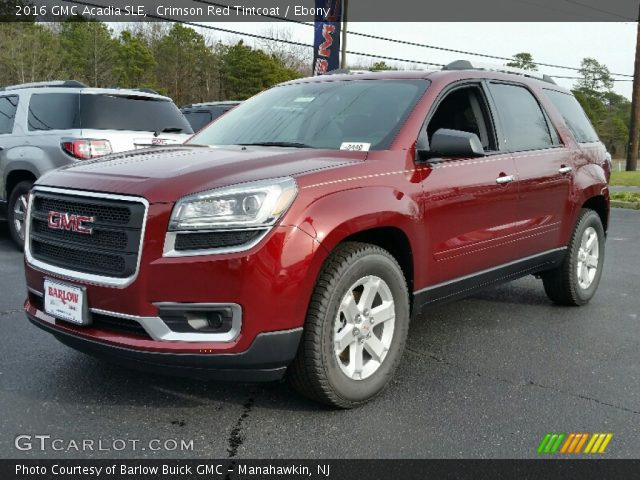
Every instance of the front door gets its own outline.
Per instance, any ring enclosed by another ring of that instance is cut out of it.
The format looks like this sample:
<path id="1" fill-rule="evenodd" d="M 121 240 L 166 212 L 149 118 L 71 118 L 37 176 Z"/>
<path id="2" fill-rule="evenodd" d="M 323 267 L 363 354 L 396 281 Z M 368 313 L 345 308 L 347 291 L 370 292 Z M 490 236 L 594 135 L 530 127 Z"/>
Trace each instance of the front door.
<path id="1" fill-rule="evenodd" d="M 485 157 L 465 158 L 433 158 L 426 164 L 427 174 L 423 184 L 424 194 L 422 203 L 426 233 L 430 246 L 431 256 L 425 260 L 429 285 L 433 287 L 448 283 L 456 283 L 464 277 L 508 263 L 519 258 L 512 237 L 517 230 L 516 218 L 518 194 L 518 185 L 514 161 L 510 153 L 501 152 L 498 147 L 497 136 L 485 89 L 480 81 L 456 86 L 445 94 L 432 113 L 427 123 L 427 133 L 430 140 L 435 131 L 442 128 L 466 131 L 477 134 L 486 153 Z"/>

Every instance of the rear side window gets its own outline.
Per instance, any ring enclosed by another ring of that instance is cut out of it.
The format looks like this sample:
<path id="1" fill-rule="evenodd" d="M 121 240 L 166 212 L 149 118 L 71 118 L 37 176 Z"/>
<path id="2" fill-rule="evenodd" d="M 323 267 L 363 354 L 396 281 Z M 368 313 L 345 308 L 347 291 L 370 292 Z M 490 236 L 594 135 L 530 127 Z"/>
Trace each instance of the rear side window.
<path id="1" fill-rule="evenodd" d="M 79 94 L 75 93 L 49 93 L 47 94 L 34 94 L 30 97 L 28 120 L 28 127 L 30 131 L 51 130 L 66 130 L 79 128 Z"/>
<path id="2" fill-rule="evenodd" d="M 210 112 L 206 111 L 187 111 L 183 113 L 185 117 L 190 124 L 193 130 L 196 131 L 200 129 L 212 121 L 212 116 Z"/>
<path id="3" fill-rule="evenodd" d="M 522 151 L 549 148 L 554 146 L 551 131 L 541 108 L 534 96 L 525 88 L 520 86 L 507 84 L 496 84 L 491 84 L 492 94 L 501 118 L 507 141 L 507 149 L 511 151 Z"/>
<path id="4" fill-rule="evenodd" d="M 596 142 L 599 141 L 598 136 L 581 106 L 577 100 L 573 95 L 551 90 L 544 90 L 547 96 L 558 110 L 564 119 L 567 126 L 572 133 L 577 142 L 582 143 Z"/>
<path id="5" fill-rule="evenodd" d="M 144 131 L 153 132 L 171 129 L 171 133 L 193 133 L 192 128 L 177 107 L 171 101 L 143 96 L 91 94 L 82 94 L 80 101 L 81 117 L 80 121 L 82 129 L 117 130 Z"/>
<path id="6" fill-rule="evenodd" d="M 18 96 L 7 96 L 3 97 L 0 97 L 0 134 L 8 134 L 12 133 L 13 129 L 15 116 L 17 108 L 18 100 Z"/>

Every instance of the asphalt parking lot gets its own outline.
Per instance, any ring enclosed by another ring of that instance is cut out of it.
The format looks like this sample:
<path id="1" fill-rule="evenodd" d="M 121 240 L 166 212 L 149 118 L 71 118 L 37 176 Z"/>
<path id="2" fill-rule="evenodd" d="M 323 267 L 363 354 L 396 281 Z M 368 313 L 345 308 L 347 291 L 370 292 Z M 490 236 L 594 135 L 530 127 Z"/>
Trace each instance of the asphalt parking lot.
<path id="1" fill-rule="evenodd" d="M 434 307 L 411 326 L 407 353 L 392 385 L 379 399 L 353 411 L 332 411 L 300 398 L 284 384 L 246 385 L 198 382 L 132 372 L 72 351 L 29 323 L 21 311 L 24 294 L 22 258 L 10 244 L 5 224 L 0 224 L 0 323 L 3 332 L 0 350 L 0 458 L 86 457 L 99 458 L 175 457 L 194 458 L 343 458 L 535 458 L 538 444 L 546 432 L 610 432 L 614 435 L 604 457 L 639 458 L 640 454 L 640 211 L 613 210 L 604 271 L 599 291 L 590 305 L 580 308 L 555 307 L 547 300 L 540 282 L 531 277 L 485 291 L 463 301 Z M 14 440 L 17 435 L 49 435 L 64 441 L 103 440 L 102 447 L 113 448 L 115 439 L 140 440 L 139 449 L 91 451 L 16 450 Z M 193 440 L 193 451 L 152 451 L 144 446 L 154 439 Z"/>

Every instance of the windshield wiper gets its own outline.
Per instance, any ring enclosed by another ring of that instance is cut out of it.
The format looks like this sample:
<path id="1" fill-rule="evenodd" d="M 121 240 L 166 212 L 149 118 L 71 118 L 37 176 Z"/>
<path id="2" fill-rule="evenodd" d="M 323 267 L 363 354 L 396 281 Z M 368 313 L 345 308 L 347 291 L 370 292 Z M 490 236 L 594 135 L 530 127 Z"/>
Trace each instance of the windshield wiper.
<path id="1" fill-rule="evenodd" d="M 314 148 L 311 146 L 303 143 L 291 142 L 283 142 L 274 141 L 272 142 L 266 142 L 246 143 L 238 144 L 244 146 L 268 146 L 283 147 L 306 148 Z"/>
<path id="2" fill-rule="evenodd" d="M 160 130 L 159 130 L 154 133 L 154 136 L 158 137 L 160 133 L 178 133 L 183 131 L 183 128 L 179 127 L 166 127 Z"/>

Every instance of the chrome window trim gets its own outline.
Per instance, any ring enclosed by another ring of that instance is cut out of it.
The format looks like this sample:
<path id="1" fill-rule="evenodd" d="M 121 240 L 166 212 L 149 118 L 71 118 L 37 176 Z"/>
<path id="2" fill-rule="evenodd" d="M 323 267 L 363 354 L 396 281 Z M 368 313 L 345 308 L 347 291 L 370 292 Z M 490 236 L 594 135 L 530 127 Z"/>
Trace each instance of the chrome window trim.
<path id="1" fill-rule="evenodd" d="M 273 229 L 274 225 L 270 225 L 265 228 L 264 226 L 249 228 L 227 229 L 202 230 L 188 231 L 167 231 L 165 238 L 163 250 L 163 257 L 187 257 L 226 254 L 243 252 L 249 250 L 254 247 L 264 239 L 269 232 Z M 175 245 L 177 234 L 187 234 L 210 233 L 234 231 L 253 231 L 255 230 L 264 230 L 264 232 L 249 242 L 238 246 L 207 249 L 191 250 L 175 250 Z"/>
<path id="2" fill-rule="evenodd" d="M 24 249 L 26 262 L 32 267 L 42 272 L 53 274 L 70 281 L 80 281 L 95 285 L 119 288 L 125 288 L 134 282 L 139 273 L 149 208 L 149 202 L 141 197 L 112 194 L 50 187 L 35 186 L 30 194 L 27 210 L 27 220 L 25 228 L 25 242 Z M 51 265 L 34 258 L 31 253 L 31 239 L 30 235 L 31 219 L 31 210 L 35 194 L 38 192 L 53 193 L 65 195 L 92 198 L 133 202 L 142 203 L 145 208 L 141 229 L 136 269 L 133 275 L 125 278 L 111 277 L 81 272 Z"/>

